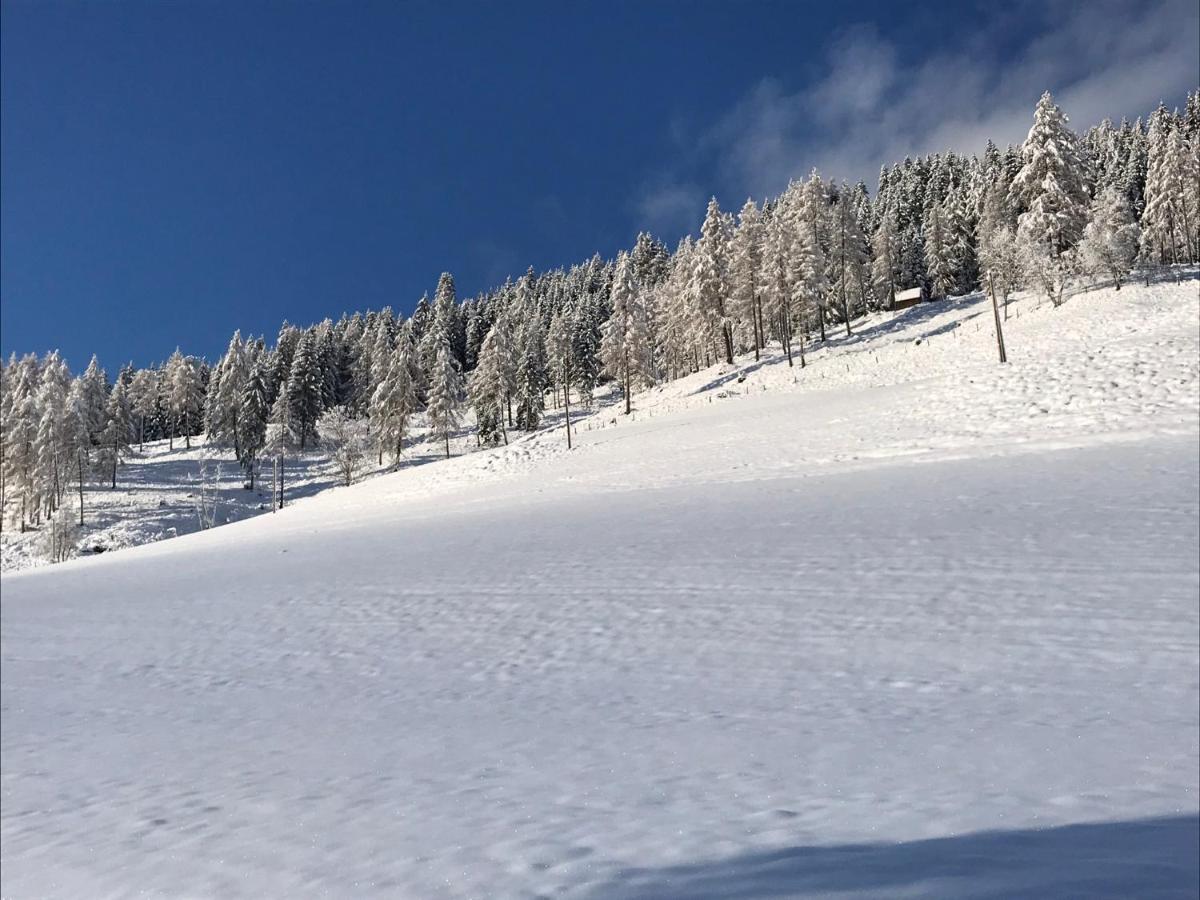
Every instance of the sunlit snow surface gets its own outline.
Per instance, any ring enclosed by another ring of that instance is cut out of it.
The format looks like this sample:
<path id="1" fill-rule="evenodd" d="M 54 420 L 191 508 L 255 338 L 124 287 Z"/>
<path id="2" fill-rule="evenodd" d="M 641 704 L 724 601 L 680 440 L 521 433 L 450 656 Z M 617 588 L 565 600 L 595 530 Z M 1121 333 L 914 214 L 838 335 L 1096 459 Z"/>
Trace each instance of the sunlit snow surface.
<path id="1" fill-rule="evenodd" d="M 499 450 L 400 472 L 309 498 L 277 515 L 3 579 L 3 896 L 398 896 L 402 897 L 1193 896 L 1198 892 L 1199 574 L 1198 556 L 1197 281 L 1080 294 L 1058 311 L 1023 300 L 1009 326 L 1010 367 L 992 363 L 989 309 L 977 300 L 876 320 L 797 370 L 742 359 L 739 372 L 713 369 L 641 398 L 634 422 L 602 413 L 585 422 L 569 456 L 553 430 Z"/>

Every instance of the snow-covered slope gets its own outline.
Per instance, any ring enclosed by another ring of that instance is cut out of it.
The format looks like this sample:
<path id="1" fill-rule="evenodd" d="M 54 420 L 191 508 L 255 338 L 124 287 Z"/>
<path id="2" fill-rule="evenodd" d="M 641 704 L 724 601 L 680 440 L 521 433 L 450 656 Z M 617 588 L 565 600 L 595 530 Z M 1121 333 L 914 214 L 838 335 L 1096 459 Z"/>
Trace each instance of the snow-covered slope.
<path id="1" fill-rule="evenodd" d="M 1197 281 L 1082 293 L 1057 311 L 1023 299 L 1008 322 L 1009 367 L 994 364 L 989 308 L 977 298 L 875 319 L 792 370 L 777 360 L 705 372 L 640 397 L 632 421 L 605 411 L 581 422 L 576 450 L 566 453 L 561 430 L 314 496 L 271 517 L 3 578 L 3 895 L 17 897 L 132 896 L 676 897 L 777 896 L 1194 896 L 1200 886 L 1197 846 L 1200 620 Z"/>

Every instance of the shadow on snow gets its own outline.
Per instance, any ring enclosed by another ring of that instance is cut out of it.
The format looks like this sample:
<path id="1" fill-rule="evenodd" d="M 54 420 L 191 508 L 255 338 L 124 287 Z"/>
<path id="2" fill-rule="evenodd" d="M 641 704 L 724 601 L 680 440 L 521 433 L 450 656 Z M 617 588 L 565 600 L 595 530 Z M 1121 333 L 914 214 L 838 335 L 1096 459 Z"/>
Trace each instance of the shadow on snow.
<path id="1" fill-rule="evenodd" d="M 899 843 L 801 847 L 748 854 L 728 859 L 659 869 L 633 869 L 622 872 L 595 892 L 597 898 L 685 898 L 699 900 L 799 897 L 848 894 L 872 897 L 914 896 L 956 898 L 1173 898 L 1196 897 L 1200 889 L 1200 816 L 1188 815 L 1024 830 L 981 832 L 952 837 Z"/>

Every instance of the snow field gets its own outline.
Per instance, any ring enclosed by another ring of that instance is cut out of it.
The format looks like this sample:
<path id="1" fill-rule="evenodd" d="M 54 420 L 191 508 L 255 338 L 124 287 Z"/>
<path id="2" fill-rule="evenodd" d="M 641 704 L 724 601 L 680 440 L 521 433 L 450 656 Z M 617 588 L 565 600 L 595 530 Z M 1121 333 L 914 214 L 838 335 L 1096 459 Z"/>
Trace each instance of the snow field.
<path id="1" fill-rule="evenodd" d="M 712 369 L 635 398 L 636 417 L 601 410 L 580 424 L 578 449 L 567 454 L 561 429 L 308 497 L 276 515 L 3 578 L 2 894 L 15 897 L 134 896 L 672 897 L 781 896 L 1195 896 L 1200 889 L 1197 819 L 1200 761 L 1200 576 L 1197 280 L 1080 294 L 1056 311 L 1021 298 L 1009 322 L 1010 367 L 994 364 L 989 309 L 978 297 L 863 323 L 856 338 L 814 353 L 804 371 L 742 359 L 737 372 Z"/>

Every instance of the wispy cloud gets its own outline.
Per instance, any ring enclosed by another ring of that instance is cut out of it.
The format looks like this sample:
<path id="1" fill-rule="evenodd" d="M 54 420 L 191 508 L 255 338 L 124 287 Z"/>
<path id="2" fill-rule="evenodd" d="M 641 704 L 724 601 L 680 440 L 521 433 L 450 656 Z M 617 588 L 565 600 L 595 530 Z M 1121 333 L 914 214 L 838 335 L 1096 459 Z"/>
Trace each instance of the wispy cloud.
<path id="1" fill-rule="evenodd" d="M 1194 0 L 1098 0 L 1084 4 L 1055 0 L 989 13 L 973 32 L 946 49 L 899 45 L 866 24 L 836 34 L 823 51 L 826 64 L 822 77 L 794 92 L 776 78 L 763 78 L 729 111 L 693 135 L 694 158 L 681 162 L 678 172 L 688 172 L 687 183 L 670 170 L 657 174 L 653 190 L 643 191 L 638 206 L 648 222 L 658 218 L 688 225 L 700 215 L 704 196 L 715 192 L 732 202 L 779 193 L 790 177 L 802 176 L 814 167 L 835 178 L 872 181 L 881 164 L 947 148 L 977 153 L 989 137 L 1001 144 L 1021 141 L 1030 123 L 1033 106 L 1042 91 L 1049 88 L 1077 127 L 1085 128 L 1103 118 L 1144 115 L 1162 99 L 1176 100 L 1200 81 L 1200 9 Z M 700 188 L 698 168 L 711 183 Z"/>
<path id="2" fill-rule="evenodd" d="M 665 180 L 644 187 L 634 204 L 640 227 L 662 234 L 684 233 L 694 228 L 702 217 L 707 196 L 702 188 L 692 183 Z"/>

